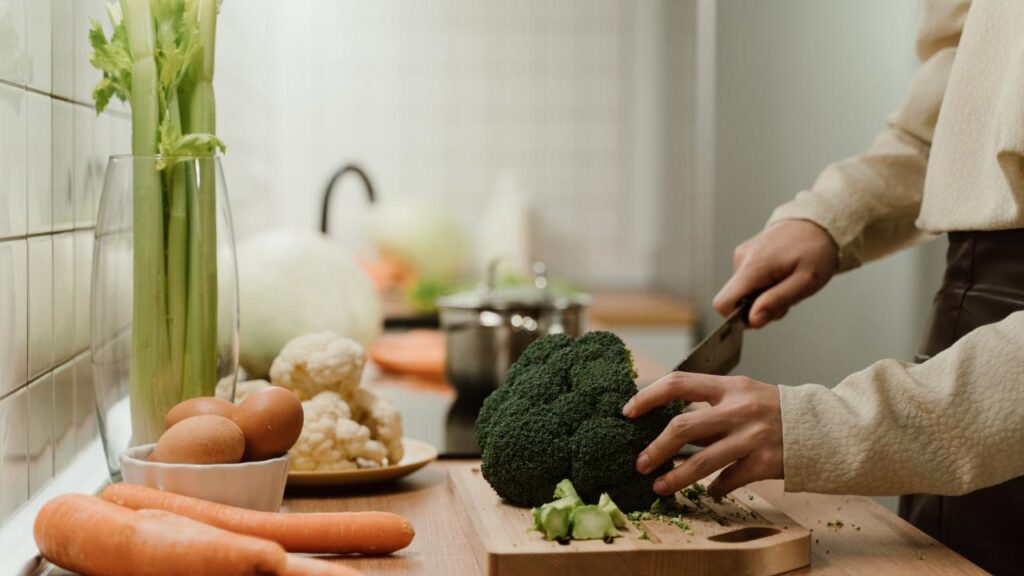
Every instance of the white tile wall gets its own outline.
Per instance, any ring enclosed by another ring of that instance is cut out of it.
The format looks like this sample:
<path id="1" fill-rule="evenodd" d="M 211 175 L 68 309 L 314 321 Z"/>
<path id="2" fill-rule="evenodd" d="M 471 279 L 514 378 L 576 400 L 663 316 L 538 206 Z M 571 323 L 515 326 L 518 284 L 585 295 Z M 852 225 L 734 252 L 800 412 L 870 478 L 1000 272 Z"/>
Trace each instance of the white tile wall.
<path id="1" fill-rule="evenodd" d="M 0 402 L 0 518 L 6 518 L 27 500 L 29 492 L 28 481 L 28 432 L 29 422 L 27 389 L 22 388 Z"/>
<path id="2" fill-rule="evenodd" d="M 46 94 L 28 93 L 27 104 L 27 186 L 28 234 L 47 233 L 53 231 L 53 139 L 52 128 L 53 100 Z"/>
<path id="3" fill-rule="evenodd" d="M 26 76 L 26 8 L 27 2 L 35 0 L 0 0 L 0 38 L 4 38 L 0 45 L 0 80 L 18 83 L 24 83 Z"/>
<path id="4" fill-rule="evenodd" d="M 0 0 L 0 524 L 51 480 L 97 433 L 89 347 L 89 320 L 93 235 L 107 155 L 126 152 L 130 142 L 130 122 L 122 107 L 97 117 L 91 103 L 92 84 L 100 77 L 88 64 L 87 39 L 89 17 L 105 19 L 102 0 Z"/>
<path id="5" fill-rule="evenodd" d="M 73 105 L 67 102 L 55 100 L 52 103 L 52 120 L 51 124 L 52 144 L 52 184 L 53 188 L 52 205 L 53 228 L 58 231 L 71 229 L 73 225 L 73 207 L 72 184 L 74 178 L 73 161 L 74 140 L 73 135 Z"/>
<path id="6" fill-rule="evenodd" d="M 641 285 L 653 279 L 653 227 L 642 217 L 657 200 L 657 189 L 632 187 L 636 167 L 634 139 L 655 137 L 654 131 L 634 130 L 635 51 L 637 7 L 631 0 L 437 0 L 413 3 L 396 0 L 307 0 L 287 3 L 251 0 L 243 8 L 226 2 L 220 15 L 217 83 L 219 132 L 229 146 L 225 164 L 238 236 L 246 236 L 268 227 L 316 227 L 322 189 L 329 175 L 344 161 L 357 161 L 367 168 L 382 199 L 425 198 L 447 207 L 461 220 L 472 240 L 479 217 L 502 175 L 512 173 L 532 199 L 538 219 L 537 255 L 548 261 L 551 272 L 593 284 Z M 365 204 L 358 188 L 350 183 L 340 191 L 331 226 L 346 243 L 357 245 L 364 234 Z"/>
<path id="7" fill-rule="evenodd" d="M 26 183 L 27 111 L 26 94 L 24 90 L 7 84 L 0 84 L 0 153 L 0 238 L 24 235 L 27 227 L 26 195 Z"/>
<path id="8" fill-rule="evenodd" d="M 29 339 L 28 350 L 29 354 L 28 375 L 30 379 L 40 375 L 52 368 L 54 356 L 53 321 L 54 304 L 53 299 L 53 237 L 49 235 L 30 237 L 28 241 L 28 302 L 29 316 L 28 323 Z"/>
<path id="9" fill-rule="evenodd" d="M 48 373 L 28 385 L 28 412 L 29 416 L 28 437 L 29 487 L 30 494 L 36 494 L 53 476 L 54 400 L 53 373 Z"/>
<path id="10" fill-rule="evenodd" d="M 52 46 L 53 14 L 52 9 L 53 3 L 71 3 L 67 0 L 25 0 L 26 4 L 27 80 L 28 85 L 43 92 L 50 92 L 52 87 Z"/>
<path id="11" fill-rule="evenodd" d="M 27 334 L 28 313 L 27 298 L 27 240 L 0 241 L 0 395 L 6 395 L 15 390 L 27 381 Z"/>
<path id="12" fill-rule="evenodd" d="M 51 82 L 53 94 L 68 99 L 72 98 L 73 84 L 74 40 L 76 36 L 75 31 L 81 28 L 73 28 L 74 16 L 74 6 L 78 1 L 64 0 L 52 0 Z"/>

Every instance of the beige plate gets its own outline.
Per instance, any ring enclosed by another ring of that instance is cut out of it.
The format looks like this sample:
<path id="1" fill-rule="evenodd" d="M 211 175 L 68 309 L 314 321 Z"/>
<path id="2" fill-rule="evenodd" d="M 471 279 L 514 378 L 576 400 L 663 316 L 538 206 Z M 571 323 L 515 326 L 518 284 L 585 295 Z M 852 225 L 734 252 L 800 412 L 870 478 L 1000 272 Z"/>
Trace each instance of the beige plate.
<path id="1" fill-rule="evenodd" d="M 380 483 L 398 479 L 417 471 L 436 459 L 438 455 L 437 449 L 427 443 L 422 441 L 405 438 L 402 441 L 405 452 L 403 459 L 396 465 L 378 468 L 331 471 L 289 471 L 287 481 L 287 487 L 321 487 L 348 486 Z"/>

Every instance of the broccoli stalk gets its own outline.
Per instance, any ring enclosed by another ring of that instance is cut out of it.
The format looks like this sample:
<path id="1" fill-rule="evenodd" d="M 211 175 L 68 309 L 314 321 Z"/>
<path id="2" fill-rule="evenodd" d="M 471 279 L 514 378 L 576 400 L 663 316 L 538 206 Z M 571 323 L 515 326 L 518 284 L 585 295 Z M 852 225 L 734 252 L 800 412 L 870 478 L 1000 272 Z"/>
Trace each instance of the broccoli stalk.
<path id="1" fill-rule="evenodd" d="M 543 505 L 532 510 L 534 521 L 532 529 L 540 532 L 548 540 L 564 540 L 569 538 L 571 513 L 582 504 L 578 498 L 565 497 Z"/>
<path id="2" fill-rule="evenodd" d="M 602 493 L 596 506 L 608 514 L 616 528 L 624 528 L 627 520 L 626 517 L 607 493 Z"/>
<path id="3" fill-rule="evenodd" d="M 577 507 L 573 510 L 570 518 L 572 539 L 579 540 L 602 539 L 608 541 L 621 535 L 614 525 L 612 518 L 606 511 L 595 505 L 586 505 Z"/>
<path id="4" fill-rule="evenodd" d="M 576 502 L 578 506 L 583 505 L 583 502 L 570 479 L 564 479 L 555 486 L 554 497 L 560 499 L 570 499 Z"/>

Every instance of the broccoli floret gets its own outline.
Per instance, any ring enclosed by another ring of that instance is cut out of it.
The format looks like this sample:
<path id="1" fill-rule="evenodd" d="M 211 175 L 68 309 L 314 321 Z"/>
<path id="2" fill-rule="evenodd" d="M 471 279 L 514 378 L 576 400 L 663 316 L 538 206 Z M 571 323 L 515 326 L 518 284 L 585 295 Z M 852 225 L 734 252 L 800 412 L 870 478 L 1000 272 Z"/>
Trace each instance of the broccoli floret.
<path id="1" fill-rule="evenodd" d="M 572 346 L 574 342 L 573 338 L 565 334 L 554 334 L 546 336 L 535 341 L 528 346 L 519 357 L 516 364 L 524 367 L 545 364 L 551 355 L 559 350 Z M 512 366 L 508 373 L 511 374 L 515 371 L 516 366 Z"/>
<path id="2" fill-rule="evenodd" d="M 489 434 L 482 443 L 482 473 L 490 482 L 498 482 L 501 487 L 500 495 L 511 503 L 522 506 L 537 506 L 549 500 L 557 483 L 570 475 L 571 457 L 570 438 L 562 435 L 555 423 L 536 410 L 519 417 L 505 418 L 504 412 L 497 413 L 490 426 Z"/>
<path id="3" fill-rule="evenodd" d="M 640 475 L 635 469 L 635 459 L 679 411 L 679 403 L 667 405 L 637 419 L 628 419 L 621 415 L 622 406 L 636 393 L 635 374 L 631 353 L 617 336 L 608 332 L 591 332 L 575 340 L 563 334 L 542 337 L 529 346 L 510 369 L 502 386 L 485 401 L 477 421 L 476 432 L 482 451 L 482 473 L 497 493 L 511 503 L 523 506 L 540 506 L 549 500 L 558 482 L 564 478 L 571 478 L 582 499 L 592 502 L 605 492 L 625 511 L 646 510 L 658 498 L 652 489 L 654 478 L 672 467 L 669 463 L 650 475 Z"/>
<path id="4" fill-rule="evenodd" d="M 572 450 L 572 481 L 583 498 L 588 501 L 595 501 L 601 493 L 634 473 L 637 453 L 634 449 L 635 440 L 633 425 L 625 419 L 610 417 L 597 417 L 584 422 L 573 437 Z"/>

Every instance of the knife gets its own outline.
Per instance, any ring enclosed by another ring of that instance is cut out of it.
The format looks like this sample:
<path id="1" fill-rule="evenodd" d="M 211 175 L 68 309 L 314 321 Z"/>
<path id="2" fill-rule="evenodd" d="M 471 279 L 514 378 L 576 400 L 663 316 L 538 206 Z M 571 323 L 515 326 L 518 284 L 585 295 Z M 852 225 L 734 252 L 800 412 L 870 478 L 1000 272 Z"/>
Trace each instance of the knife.
<path id="1" fill-rule="evenodd" d="M 727 375 L 737 366 L 741 358 L 742 342 L 744 329 L 749 325 L 749 314 L 754 301 L 763 291 L 757 291 L 740 300 L 738 307 L 718 327 L 693 349 L 675 369 L 677 371 L 718 375 Z"/>

